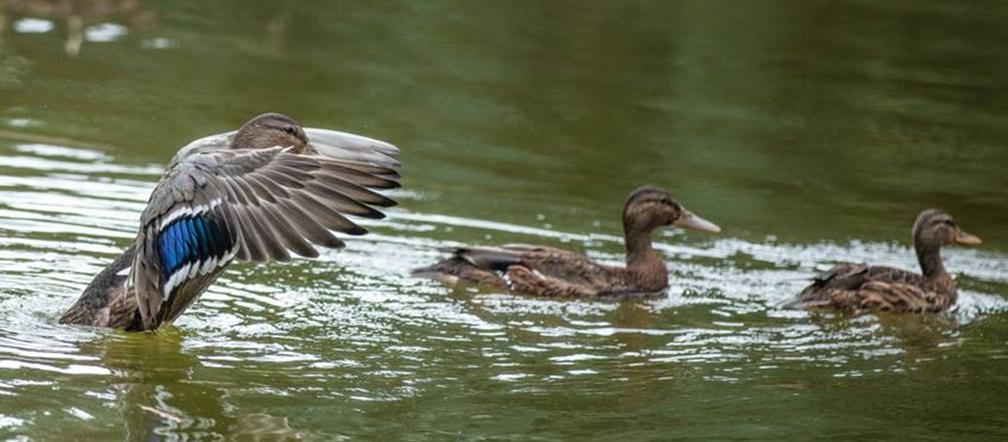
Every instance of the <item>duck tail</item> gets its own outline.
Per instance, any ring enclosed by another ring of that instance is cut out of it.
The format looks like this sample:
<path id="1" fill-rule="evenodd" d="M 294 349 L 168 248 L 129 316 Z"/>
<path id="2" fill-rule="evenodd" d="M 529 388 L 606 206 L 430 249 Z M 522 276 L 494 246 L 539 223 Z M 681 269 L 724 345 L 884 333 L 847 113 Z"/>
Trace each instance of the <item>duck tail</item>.
<path id="1" fill-rule="evenodd" d="M 110 319 L 107 313 L 112 303 L 119 298 L 130 295 L 127 290 L 125 282 L 136 252 L 135 246 L 131 246 L 122 252 L 119 257 L 98 273 L 83 291 L 79 298 L 59 319 L 59 324 L 105 326 Z"/>
<path id="2" fill-rule="evenodd" d="M 812 308 L 817 307 L 815 304 L 799 298 L 795 298 L 778 305 L 782 309 L 787 309 L 798 310 Z"/>
<path id="3" fill-rule="evenodd" d="M 499 274 L 493 270 L 479 267 L 463 257 L 456 255 L 436 263 L 430 266 L 418 268 L 411 271 L 411 276 L 432 279 L 446 284 L 453 285 L 461 281 L 497 287 L 505 288 L 506 284 Z"/>
<path id="4" fill-rule="evenodd" d="M 813 284 L 806 288 L 793 299 L 782 304 L 780 307 L 786 309 L 812 309 L 829 307 L 832 301 L 830 296 L 817 285 Z"/>
<path id="5" fill-rule="evenodd" d="M 505 272 L 510 266 L 522 263 L 522 251 L 496 247 L 462 247 L 454 250 L 453 257 L 462 260 L 475 267 L 486 270 Z"/>

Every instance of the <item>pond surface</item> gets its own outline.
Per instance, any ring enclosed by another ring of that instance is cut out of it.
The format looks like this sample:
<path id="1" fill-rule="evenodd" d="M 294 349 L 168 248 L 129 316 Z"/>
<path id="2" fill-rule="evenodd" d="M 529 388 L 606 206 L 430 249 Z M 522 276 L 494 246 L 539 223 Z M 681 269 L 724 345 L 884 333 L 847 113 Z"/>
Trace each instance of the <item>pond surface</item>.
<path id="1" fill-rule="evenodd" d="M 1008 8 L 1002 3 L 928 1 L 688 2 L 385 2 L 379 6 L 293 2 L 137 2 L 93 1 L 73 18 L 43 1 L 5 1 L 0 12 L 0 439 L 170 440 L 256 438 L 455 440 L 597 440 L 881 438 L 1008 438 L 1008 45 Z M 233 129 L 251 116 L 267 110 L 286 112 L 309 126 L 346 130 L 394 142 L 402 148 L 404 183 L 388 219 L 364 223 L 374 234 L 348 241 L 347 248 L 283 265 L 236 265 L 173 326 L 152 335 L 57 325 L 57 319 L 97 271 L 131 241 L 148 193 L 174 151 L 196 137 Z M 598 303 L 546 300 L 412 279 L 408 271 L 444 256 L 441 248 L 466 243 L 537 242 L 574 249 L 611 264 L 621 262 L 619 209 L 630 190 L 648 182 L 669 188 L 688 207 L 725 228 L 718 237 L 665 229 L 654 236 L 671 269 L 669 296 L 648 302 Z M 962 287 L 957 310 L 947 315 L 837 317 L 780 308 L 816 272 L 839 260 L 868 261 L 916 269 L 908 234 L 917 212 L 931 205 L 945 209 L 986 242 L 978 249 L 948 249 L 945 260 Z"/>

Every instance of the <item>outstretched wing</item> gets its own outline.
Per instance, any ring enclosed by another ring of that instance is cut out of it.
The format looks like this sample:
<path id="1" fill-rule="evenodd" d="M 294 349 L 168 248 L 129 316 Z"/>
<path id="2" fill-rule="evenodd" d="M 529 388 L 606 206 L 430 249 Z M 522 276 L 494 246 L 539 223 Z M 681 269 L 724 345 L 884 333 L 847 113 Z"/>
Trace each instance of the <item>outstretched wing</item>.
<path id="1" fill-rule="evenodd" d="M 367 231 L 344 216 L 348 214 L 369 218 L 383 218 L 383 214 L 371 206 L 388 207 L 396 202 L 372 190 L 398 187 L 397 161 L 390 155 L 387 163 L 295 154 L 282 147 L 260 150 L 227 150 L 193 154 L 173 163 L 156 187 L 141 218 L 141 226 L 136 242 L 138 248 L 131 275 L 145 329 L 153 329 L 162 323 L 174 320 L 212 281 L 223 267 L 234 259 L 258 261 L 289 260 L 291 251 L 302 256 L 313 257 L 319 255 L 313 244 L 335 247 L 344 245 L 330 230 L 361 236 Z"/>
<path id="2" fill-rule="evenodd" d="M 398 159 L 399 149 L 390 143 L 363 136 L 345 132 L 316 128 L 303 128 L 311 144 L 319 154 L 331 158 L 371 164 L 397 170 L 400 166 Z"/>
<path id="3" fill-rule="evenodd" d="M 399 149 L 390 143 L 363 136 L 345 132 L 316 128 L 303 128 L 311 146 L 309 150 L 328 158 L 374 165 L 393 170 L 398 169 L 401 165 L 398 159 Z M 194 153 L 203 152 L 215 152 L 227 149 L 238 130 L 207 136 L 193 141 L 179 150 L 168 166 L 172 167 Z"/>

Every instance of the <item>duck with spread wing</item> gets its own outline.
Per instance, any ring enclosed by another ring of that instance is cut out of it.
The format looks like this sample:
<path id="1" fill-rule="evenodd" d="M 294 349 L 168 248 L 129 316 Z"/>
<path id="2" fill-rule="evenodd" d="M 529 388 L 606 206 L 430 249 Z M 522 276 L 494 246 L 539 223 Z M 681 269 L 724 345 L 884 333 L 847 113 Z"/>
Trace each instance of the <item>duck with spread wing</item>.
<path id="1" fill-rule="evenodd" d="M 152 330 L 175 320 L 209 287 L 231 261 L 290 261 L 292 253 L 306 257 L 317 257 L 316 246 L 339 248 L 344 244 L 332 231 L 355 235 L 368 232 L 345 215 L 377 219 L 385 216 L 376 207 L 390 207 L 397 203 L 376 191 L 399 187 L 398 149 L 391 144 L 357 135 L 323 129 L 305 128 L 286 115 L 271 113 L 257 116 L 236 131 L 199 139 L 182 148 L 173 158 L 152 193 L 140 220 L 140 227 L 133 244 L 93 279 L 80 297 L 60 319 L 60 323 L 111 327 L 131 331 Z"/>

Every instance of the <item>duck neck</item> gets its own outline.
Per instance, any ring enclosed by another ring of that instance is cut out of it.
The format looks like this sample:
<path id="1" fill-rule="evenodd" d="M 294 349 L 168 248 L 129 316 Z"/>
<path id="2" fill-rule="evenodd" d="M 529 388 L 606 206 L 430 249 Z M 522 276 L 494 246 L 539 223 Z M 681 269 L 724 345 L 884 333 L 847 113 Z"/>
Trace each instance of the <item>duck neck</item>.
<path id="1" fill-rule="evenodd" d="M 915 249 L 924 277 L 930 282 L 950 282 L 951 278 L 944 267 L 941 252 L 941 247 L 938 245 L 924 243 L 921 241 L 915 241 Z"/>
<path id="2" fill-rule="evenodd" d="M 626 259 L 626 267 L 628 272 L 643 291 L 656 291 L 664 289 L 668 283 L 668 273 L 665 264 L 653 249 L 649 231 L 625 228 L 625 243 L 627 252 Z"/>

